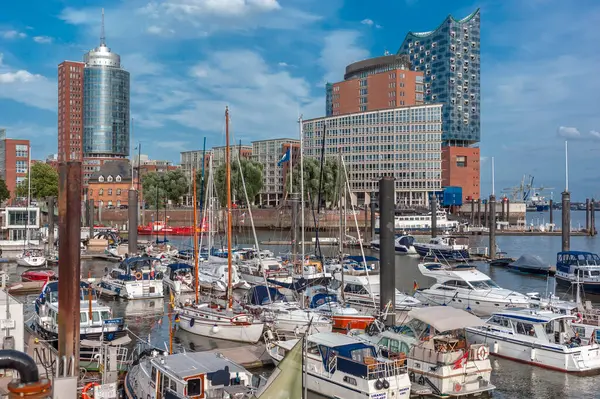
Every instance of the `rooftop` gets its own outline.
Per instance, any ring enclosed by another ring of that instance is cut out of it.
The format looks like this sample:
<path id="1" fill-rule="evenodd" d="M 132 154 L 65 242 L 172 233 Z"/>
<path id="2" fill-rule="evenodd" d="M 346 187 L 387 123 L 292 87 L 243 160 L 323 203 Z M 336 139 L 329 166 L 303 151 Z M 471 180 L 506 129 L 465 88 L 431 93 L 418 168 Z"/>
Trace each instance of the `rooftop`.
<path id="1" fill-rule="evenodd" d="M 202 374 L 210 373 L 221 370 L 228 366 L 230 372 L 237 372 L 246 373 L 245 369 L 239 365 L 217 353 L 211 352 L 197 352 L 189 353 L 180 353 L 153 359 L 153 363 L 157 365 L 157 367 L 166 369 L 181 379 Z M 164 363 L 161 362 L 164 358 Z"/>

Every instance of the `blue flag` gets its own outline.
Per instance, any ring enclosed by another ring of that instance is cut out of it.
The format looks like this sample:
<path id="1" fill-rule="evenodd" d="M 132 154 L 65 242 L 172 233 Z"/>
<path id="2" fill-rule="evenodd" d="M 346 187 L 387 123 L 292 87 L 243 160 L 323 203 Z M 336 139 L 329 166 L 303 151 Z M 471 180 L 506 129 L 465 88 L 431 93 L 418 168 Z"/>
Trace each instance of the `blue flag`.
<path id="1" fill-rule="evenodd" d="M 291 148 L 288 148 L 287 150 L 279 161 L 277 166 L 281 166 L 282 164 L 290 161 L 291 153 Z"/>

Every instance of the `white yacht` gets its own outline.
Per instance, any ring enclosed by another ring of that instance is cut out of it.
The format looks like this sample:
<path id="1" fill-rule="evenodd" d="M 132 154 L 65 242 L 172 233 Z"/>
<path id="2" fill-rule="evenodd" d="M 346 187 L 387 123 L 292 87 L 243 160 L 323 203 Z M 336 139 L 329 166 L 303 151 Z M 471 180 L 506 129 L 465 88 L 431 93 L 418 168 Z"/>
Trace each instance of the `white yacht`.
<path id="1" fill-rule="evenodd" d="M 414 245 L 415 240 L 413 236 L 407 235 L 402 235 L 396 237 L 394 241 L 395 252 L 399 254 L 413 255 L 418 253 L 415 248 Z M 373 239 L 370 243 L 372 249 L 379 251 L 380 249 L 380 239 Z"/>
<path id="2" fill-rule="evenodd" d="M 494 314 L 488 319 L 485 326 L 467 328 L 468 338 L 470 342 L 489 344 L 491 353 L 499 356 L 545 368 L 563 372 L 590 374 L 600 373 L 600 345 L 596 340 L 595 333 L 590 343 L 584 344 L 569 323 L 574 317 L 560 314 L 549 311 L 541 311 L 530 309 L 503 310 Z"/>
<path id="3" fill-rule="evenodd" d="M 106 274 L 97 285 L 97 289 L 101 295 L 105 293 L 127 299 L 134 300 L 138 299 L 163 298 L 163 290 L 162 273 L 155 271 L 154 264 L 156 263 L 161 264 L 159 259 L 147 257 L 134 257 L 125 259 L 119 266 L 110 271 L 106 270 Z"/>
<path id="4" fill-rule="evenodd" d="M 194 286 L 193 267 L 186 263 L 170 263 L 167 267 L 163 280 L 164 284 L 170 292 L 172 292 L 177 295 L 190 293 L 194 293 L 195 284 Z"/>
<path id="5" fill-rule="evenodd" d="M 375 346 L 350 336 L 334 333 L 319 333 L 306 337 L 306 357 L 304 361 L 307 389 L 330 398 L 358 399 L 371 398 L 388 398 L 405 399 L 409 398 L 411 385 L 405 363 L 401 361 L 391 360 L 378 356 Z M 267 350 L 275 364 L 279 364 L 298 341 L 298 338 L 284 341 L 268 340 L 267 345 Z"/>
<path id="6" fill-rule="evenodd" d="M 368 275 L 352 275 L 344 274 L 344 286 L 339 288 L 343 290 L 346 304 L 366 314 L 373 315 L 379 312 L 380 302 L 380 274 Z M 396 311 L 408 310 L 414 307 L 418 307 L 422 304 L 418 299 L 403 293 L 396 289 L 395 296 L 395 307 Z M 336 282 L 341 286 L 341 274 L 336 272 L 335 276 Z"/>
<path id="7" fill-rule="evenodd" d="M 375 335 L 364 334 L 359 337 L 377 345 L 382 356 L 392 359 L 406 359 L 410 378 L 413 385 L 413 393 L 430 388 L 437 397 L 473 396 L 494 390 L 495 386 L 490 383 L 492 368 L 487 344 L 474 344 L 467 342 L 465 328 L 486 325 L 481 319 L 469 313 L 455 308 L 437 306 L 411 310 L 408 314 L 410 321 L 404 325 L 396 328 L 398 332 L 387 330 Z"/>
<path id="8" fill-rule="evenodd" d="M 209 262 L 204 264 L 204 262 L 199 264 L 199 271 L 198 276 L 199 280 L 199 284 L 202 288 L 225 292 L 227 291 L 228 281 L 228 267 L 227 263 L 221 263 L 213 264 Z M 239 275 L 235 266 L 233 266 L 231 275 L 232 283 L 232 287 L 235 289 L 246 289 L 250 288 L 249 284 L 238 276 Z"/>
<path id="9" fill-rule="evenodd" d="M 418 289 L 415 293 L 415 298 L 431 305 L 447 305 L 468 311 L 480 316 L 486 316 L 508 307 L 529 307 L 530 300 L 527 296 L 514 291 L 501 288 L 485 274 L 477 270 L 475 266 L 465 265 L 449 266 L 434 262 L 418 264 L 419 271 L 425 276 L 436 279 L 436 283 L 428 289 Z"/>
<path id="10" fill-rule="evenodd" d="M 421 256 L 426 257 L 439 258 L 440 260 L 461 261 L 468 260 L 470 256 L 469 254 L 468 239 L 464 237 L 458 237 L 447 235 L 431 238 L 428 243 L 413 242 L 413 245 L 417 253 Z"/>
<path id="11" fill-rule="evenodd" d="M 431 230 L 431 213 L 426 214 L 421 214 L 401 215 L 395 216 L 394 221 L 395 230 L 398 232 L 409 231 L 427 231 Z M 449 231 L 457 229 L 459 225 L 459 222 L 454 220 L 448 220 L 447 214 L 444 209 L 438 209 L 436 213 L 436 229 L 439 231 Z M 375 221 L 375 231 L 378 235 L 379 233 L 380 220 L 378 216 Z"/>
<path id="12" fill-rule="evenodd" d="M 39 249 L 25 249 L 22 253 L 18 254 L 16 258 L 17 265 L 21 266 L 30 267 L 41 267 L 46 266 L 47 260 L 43 253 L 43 251 Z"/>
<path id="13" fill-rule="evenodd" d="M 283 332 L 292 332 L 296 335 L 306 333 L 310 325 L 308 333 L 325 332 L 330 332 L 332 329 L 332 322 L 330 318 L 315 310 L 308 308 L 304 309 L 296 302 L 288 302 L 285 296 L 275 288 L 262 285 L 258 285 L 251 288 L 247 293 L 245 299 L 245 306 L 253 313 L 260 313 L 262 321 L 272 326 L 274 331 Z"/>
<path id="14" fill-rule="evenodd" d="M 280 260 L 273 258 L 265 257 L 261 259 L 255 258 L 239 262 L 236 266 L 240 278 L 244 280 L 251 285 L 260 285 L 265 284 L 266 279 L 274 279 L 288 284 L 292 284 L 292 277 L 289 269 L 283 266 Z"/>
<path id="15" fill-rule="evenodd" d="M 126 375 L 124 383 L 126 399 L 154 398 L 194 399 L 199 398 L 250 398 L 253 391 L 252 384 L 252 374 L 241 366 L 217 353 L 211 352 L 197 352 L 170 354 L 165 354 L 155 349 L 149 349 L 141 354 L 133 363 Z"/>
<path id="16" fill-rule="evenodd" d="M 566 251 L 557 253 L 556 272 L 555 277 L 557 284 L 569 287 L 576 283 L 580 285 L 584 292 L 594 294 L 600 294 L 600 256 L 594 253 L 578 251 Z"/>

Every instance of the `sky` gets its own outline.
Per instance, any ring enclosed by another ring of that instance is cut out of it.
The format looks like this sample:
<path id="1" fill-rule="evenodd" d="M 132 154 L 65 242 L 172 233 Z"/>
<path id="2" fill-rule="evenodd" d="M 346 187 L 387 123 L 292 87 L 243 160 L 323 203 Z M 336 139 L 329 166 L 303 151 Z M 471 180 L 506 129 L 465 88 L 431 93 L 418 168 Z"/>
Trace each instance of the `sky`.
<path id="1" fill-rule="evenodd" d="M 41 159 L 57 151 L 57 65 L 64 60 L 82 61 L 83 54 L 99 44 L 101 8 L 105 8 L 106 44 L 121 57 L 122 65 L 131 72 L 131 104 L 134 121 L 133 141 L 152 159 L 165 159 L 179 163 L 180 151 L 201 149 L 204 136 L 208 146 L 224 144 L 224 108 L 230 106 L 232 140 L 250 141 L 278 137 L 298 137 L 298 114 L 308 118 L 325 115 L 324 83 L 342 80 L 345 66 L 354 61 L 397 51 L 408 31 L 433 31 L 450 14 L 461 19 L 480 7 L 482 64 L 481 193 L 488 196 L 492 189 L 491 157 L 495 164 L 495 193 L 519 184 L 524 175 L 535 175 L 535 185 L 549 188 L 544 194 L 558 199 L 565 186 L 565 139 L 569 147 L 569 188 L 575 201 L 600 194 L 599 152 L 600 148 L 600 51 L 600 1 L 520 0 L 447 1 L 439 0 L 315 0 L 34 0 L 6 2 L 0 14 L 0 126 L 7 129 L 7 137 L 31 139 L 34 158 Z"/>

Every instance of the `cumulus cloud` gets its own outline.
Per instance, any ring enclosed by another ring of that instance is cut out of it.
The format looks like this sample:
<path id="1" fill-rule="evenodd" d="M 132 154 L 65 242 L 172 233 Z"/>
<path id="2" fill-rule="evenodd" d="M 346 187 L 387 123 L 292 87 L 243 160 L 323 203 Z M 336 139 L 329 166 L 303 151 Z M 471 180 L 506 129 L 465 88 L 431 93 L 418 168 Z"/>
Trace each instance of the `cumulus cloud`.
<path id="1" fill-rule="evenodd" d="M 25 38 L 27 35 L 25 33 L 14 30 L 9 30 L 1 32 L 0 33 L 0 37 L 4 38 L 5 39 L 16 39 Z"/>
<path id="2" fill-rule="evenodd" d="M 581 138 L 581 134 L 579 130 L 578 129 L 574 127 L 570 127 L 560 126 L 557 131 L 558 136 L 564 138 L 573 139 L 577 139 Z"/>
<path id="3" fill-rule="evenodd" d="M 285 62 L 280 62 L 279 61 L 278 66 L 285 68 L 286 67 L 290 67 L 288 66 L 290 65 Z"/>
<path id="4" fill-rule="evenodd" d="M 348 30 L 339 30 L 329 33 L 325 38 L 324 45 L 320 54 L 319 63 L 325 71 L 324 78 L 326 82 L 335 82 L 343 80 L 343 76 L 346 66 L 353 62 L 365 59 L 369 57 L 369 51 L 364 48 L 358 43 L 360 38 L 359 32 Z"/>
<path id="5" fill-rule="evenodd" d="M 48 110 L 55 111 L 57 102 L 56 97 L 57 93 L 56 80 L 51 80 L 41 75 L 32 73 L 26 70 L 11 69 L 10 66 L 2 63 L 2 54 L 0 54 L 0 98 L 11 100 L 34 107 Z"/>
<path id="6" fill-rule="evenodd" d="M 217 1 L 211 0 L 168 0 L 157 6 L 155 4 L 151 7 L 146 6 L 146 10 L 154 13 L 161 9 L 168 13 L 175 14 L 200 15 L 204 16 L 209 15 L 226 16 L 243 15 L 255 12 L 268 12 L 282 9 L 277 0 L 221 0 Z"/>
<path id="7" fill-rule="evenodd" d="M 23 70 L 19 70 L 15 72 L 8 72 L 0 74 L 0 84 L 7 83 L 12 83 L 19 82 L 26 83 L 31 82 L 42 79 L 44 78 L 40 75 L 32 74 L 30 72 Z"/>
<path id="8" fill-rule="evenodd" d="M 52 43 L 53 39 L 51 37 L 45 36 L 34 36 L 33 39 L 36 43 L 45 44 L 47 44 Z"/>
<path id="9" fill-rule="evenodd" d="M 600 139 L 600 132 L 598 131 L 593 130 L 589 132 L 590 136 L 591 136 L 596 139 Z"/>
<path id="10" fill-rule="evenodd" d="M 363 19 L 361 22 L 361 24 L 368 25 L 368 26 L 372 26 L 374 25 L 374 21 L 370 19 Z"/>

